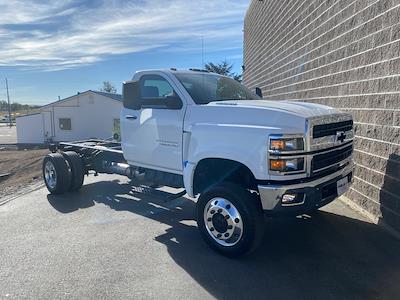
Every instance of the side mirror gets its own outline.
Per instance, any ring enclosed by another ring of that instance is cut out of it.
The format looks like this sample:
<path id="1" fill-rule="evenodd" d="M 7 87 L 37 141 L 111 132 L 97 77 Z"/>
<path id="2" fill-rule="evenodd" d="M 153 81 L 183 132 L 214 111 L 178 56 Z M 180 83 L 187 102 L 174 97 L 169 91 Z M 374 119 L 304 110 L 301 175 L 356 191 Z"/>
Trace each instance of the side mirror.
<path id="1" fill-rule="evenodd" d="M 261 99 L 262 97 L 262 92 L 261 88 L 257 87 L 255 89 L 256 96 L 257 94 Z"/>
<path id="2" fill-rule="evenodd" d="M 138 110 L 141 108 L 141 103 L 139 89 L 139 82 L 137 81 L 129 81 L 123 83 L 123 90 L 122 88 L 123 94 L 122 92 L 123 98 L 123 103 L 124 107 L 129 109 Z"/>
<path id="3" fill-rule="evenodd" d="M 182 102 L 180 98 L 180 97 L 174 94 L 175 95 L 169 96 L 167 96 L 165 100 L 166 100 L 166 105 L 168 109 L 172 109 L 177 110 L 181 109 L 183 105 L 182 106 Z"/>

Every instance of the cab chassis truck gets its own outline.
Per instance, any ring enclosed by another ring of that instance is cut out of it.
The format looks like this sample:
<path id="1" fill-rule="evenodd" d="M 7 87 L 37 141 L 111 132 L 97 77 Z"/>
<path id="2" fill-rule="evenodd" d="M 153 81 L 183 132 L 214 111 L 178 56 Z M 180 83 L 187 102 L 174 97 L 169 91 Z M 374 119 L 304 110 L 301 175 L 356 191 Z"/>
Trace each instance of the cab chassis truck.
<path id="1" fill-rule="evenodd" d="M 121 142 L 97 139 L 61 143 L 49 145 L 51 152 L 43 160 L 43 175 L 45 183 L 50 193 L 57 194 L 79 190 L 88 172 L 116 174 L 127 176 L 137 182 L 147 182 L 151 185 L 184 188 L 184 192 L 193 197 L 198 196 L 196 217 L 200 234 L 209 246 L 226 256 L 239 256 L 250 252 L 256 248 L 263 236 L 264 216 L 300 215 L 312 212 L 329 203 L 346 191 L 352 181 L 354 165 L 352 161 L 353 143 L 353 121 L 351 115 L 323 105 L 291 101 L 262 101 L 260 88 L 254 93 L 231 78 L 199 70 L 184 70 L 169 69 L 138 71 L 131 80 L 123 83 L 123 106 L 120 117 L 121 129 Z"/>

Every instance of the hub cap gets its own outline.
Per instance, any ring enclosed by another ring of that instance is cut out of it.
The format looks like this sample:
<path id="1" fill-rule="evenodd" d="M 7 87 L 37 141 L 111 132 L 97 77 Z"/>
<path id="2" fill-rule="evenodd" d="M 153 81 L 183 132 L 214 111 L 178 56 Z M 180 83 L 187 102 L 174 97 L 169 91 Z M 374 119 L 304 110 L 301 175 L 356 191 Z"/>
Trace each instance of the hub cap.
<path id="1" fill-rule="evenodd" d="M 47 161 L 45 165 L 45 179 L 48 186 L 52 189 L 53 189 L 56 187 L 57 181 L 57 175 L 56 170 L 52 162 L 51 161 Z"/>
<path id="2" fill-rule="evenodd" d="M 204 223 L 208 233 L 217 243 L 223 246 L 232 246 L 236 244 L 240 239 L 243 233 L 243 224 L 242 219 L 238 210 L 232 203 L 227 200 L 223 198 L 212 198 L 206 205 L 204 209 Z"/>

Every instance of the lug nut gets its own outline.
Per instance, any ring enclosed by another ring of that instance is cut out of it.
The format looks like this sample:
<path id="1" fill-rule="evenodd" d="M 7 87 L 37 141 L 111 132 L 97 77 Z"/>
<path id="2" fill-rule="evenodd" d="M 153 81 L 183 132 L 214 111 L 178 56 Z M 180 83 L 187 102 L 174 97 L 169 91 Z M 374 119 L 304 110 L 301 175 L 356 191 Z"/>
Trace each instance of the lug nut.
<path id="1" fill-rule="evenodd" d="M 229 230 L 233 228 L 233 226 L 232 225 L 228 225 L 227 229 L 229 229 Z"/>
<path id="2" fill-rule="evenodd" d="M 213 214 L 215 213 L 215 210 L 211 210 L 210 213 Z"/>
<path id="3" fill-rule="evenodd" d="M 210 231 L 214 231 L 214 228 L 212 227 L 211 226 Z"/>
<path id="4" fill-rule="evenodd" d="M 226 220 L 230 218 L 230 216 L 229 215 L 225 215 L 224 218 Z"/>
<path id="5" fill-rule="evenodd" d="M 219 232 L 217 235 L 218 239 L 219 238 L 222 236 Z"/>
<path id="6" fill-rule="evenodd" d="M 229 237 L 229 233 L 225 233 L 224 235 L 225 237 Z"/>
<path id="7" fill-rule="evenodd" d="M 239 223 L 240 219 L 239 221 L 239 218 L 235 218 L 234 222 L 235 220 L 235 223 Z"/>
<path id="8" fill-rule="evenodd" d="M 226 206 L 226 209 L 230 209 L 231 207 L 228 203 Z"/>
<path id="9" fill-rule="evenodd" d="M 208 218 L 207 221 L 210 222 L 213 220 L 210 218 Z"/>
<path id="10" fill-rule="evenodd" d="M 221 213 L 222 211 L 222 209 L 218 209 L 218 213 Z"/>

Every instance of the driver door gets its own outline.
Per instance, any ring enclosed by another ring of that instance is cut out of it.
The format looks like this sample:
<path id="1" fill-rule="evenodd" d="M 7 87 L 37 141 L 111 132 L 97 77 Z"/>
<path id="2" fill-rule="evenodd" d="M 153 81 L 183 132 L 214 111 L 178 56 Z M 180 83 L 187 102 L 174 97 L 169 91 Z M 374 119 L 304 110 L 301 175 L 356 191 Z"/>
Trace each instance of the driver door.
<path id="1" fill-rule="evenodd" d="M 175 107 L 171 109 L 168 105 L 168 97 L 177 97 L 182 101 L 173 87 L 175 85 L 167 78 L 160 74 L 143 74 L 138 81 L 139 87 L 138 97 L 140 97 L 140 104 L 137 110 L 129 108 L 124 108 L 121 113 L 121 123 L 124 155 L 126 160 L 131 164 L 154 169 L 181 174 L 183 169 L 182 156 L 183 123 L 185 108 L 184 101 L 179 109 Z"/>

